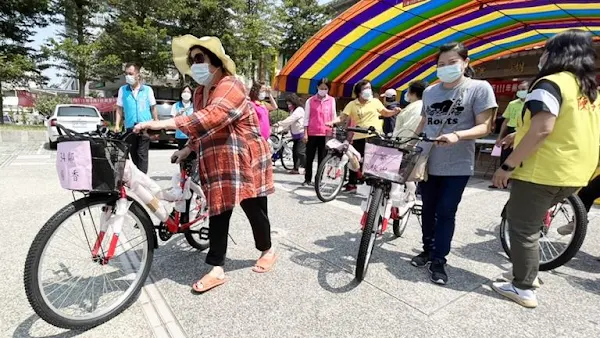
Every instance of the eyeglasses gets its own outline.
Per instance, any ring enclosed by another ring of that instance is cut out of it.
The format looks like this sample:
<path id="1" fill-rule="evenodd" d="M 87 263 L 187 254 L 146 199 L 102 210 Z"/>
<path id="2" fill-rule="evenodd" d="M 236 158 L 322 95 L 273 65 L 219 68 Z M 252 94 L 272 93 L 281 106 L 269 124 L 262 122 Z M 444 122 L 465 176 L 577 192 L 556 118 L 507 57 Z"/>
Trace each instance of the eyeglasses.
<path id="1" fill-rule="evenodd" d="M 189 63 L 192 64 L 200 64 L 205 62 L 205 55 L 202 53 L 198 53 L 193 56 L 190 55 L 188 59 Z"/>

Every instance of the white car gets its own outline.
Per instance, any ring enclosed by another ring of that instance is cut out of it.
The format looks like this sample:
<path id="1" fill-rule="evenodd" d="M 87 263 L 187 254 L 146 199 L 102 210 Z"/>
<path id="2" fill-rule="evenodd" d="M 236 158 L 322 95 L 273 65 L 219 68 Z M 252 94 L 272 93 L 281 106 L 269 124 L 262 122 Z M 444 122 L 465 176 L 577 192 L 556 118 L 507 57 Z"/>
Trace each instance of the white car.
<path id="1" fill-rule="evenodd" d="M 66 128 L 79 132 L 84 132 L 95 131 L 99 125 L 106 125 L 99 111 L 94 106 L 73 104 L 66 104 L 64 105 L 57 105 L 53 114 L 46 122 L 48 128 L 47 131 L 49 144 L 51 148 L 55 148 L 59 134 L 57 130 L 56 126 L 57 122 Z"/>

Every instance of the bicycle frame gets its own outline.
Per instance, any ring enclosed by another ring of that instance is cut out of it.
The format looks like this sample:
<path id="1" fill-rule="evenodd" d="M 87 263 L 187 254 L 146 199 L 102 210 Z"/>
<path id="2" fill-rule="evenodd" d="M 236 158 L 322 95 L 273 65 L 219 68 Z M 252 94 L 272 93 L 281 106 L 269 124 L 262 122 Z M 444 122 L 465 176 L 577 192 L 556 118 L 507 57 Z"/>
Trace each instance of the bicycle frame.
<path id="1" fill-rule="evenodd" d="M 201 209 L 202 211 L 206 198 L 200 186 L 192 181 L 188 175 L 186 169 L 182 167 L 180 174 L 174 177 L 179 177 L 178 189 L 162 190 L 155 181 L 138 169 L 131 160 L 127 160 L 123 180 L 120 184 L 119 197 L 114 207 L 108 205 L 104 207 L 100 222 L 100 230 L 92 251 L 92 257 L 96 260 L 101 259 L 98 254 L 108 228 L 112 226 L 113 233 L 106 256 L 102 258 L 101 264 L 106 264 L 114 255 L 122 228 L 125 215 L 131 203 L 128 199 L 127 189 L 131 189 L 140 199 L 166 227 L 167 231 L 172 234 L 184 232 L 193 225 L 205 219 L 209 215 L 205 214 L 191 221 L 181 224 L 181 213 L 176 210 L 171 217 L 165 207 L 163 201 L 167 202 L 186 203 L 192 196 L 193 191 L 202 200 Z M 186 204 L 187 213 L 190 207 Z"/>

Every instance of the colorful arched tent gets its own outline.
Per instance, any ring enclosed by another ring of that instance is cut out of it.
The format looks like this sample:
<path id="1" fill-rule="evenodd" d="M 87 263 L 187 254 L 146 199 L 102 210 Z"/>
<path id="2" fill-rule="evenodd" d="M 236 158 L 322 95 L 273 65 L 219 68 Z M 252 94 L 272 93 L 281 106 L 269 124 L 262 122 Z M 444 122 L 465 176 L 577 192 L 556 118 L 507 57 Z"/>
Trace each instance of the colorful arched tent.
<path id="1" fill-rule="evenodd" d="M 424 79 L 430 82 L 437 80 L 435 73 L 437 48 L 446 42 L 459 41 L 469 48 L 472 66 L 509 54 L 542 46 L 548 38 L 561 31 L 573 28 L 589 31 L 596 40 L 600 40 L 600 1 L 578 0 L 510 0 L 506 1 L 466 0 L 362 0 L 333 20 L 307 42 L 288 62 L 277 77 L 276 88 L 281 91 L 302 93 L 315 93 L 318 80 L 328 78 L 332 83 L 332 95 L 351 97 L 353 85 L 364 78 L 371 80 L 374 87 L 384 90 L 390 88 L 405 90 L 413 79 Z"/>

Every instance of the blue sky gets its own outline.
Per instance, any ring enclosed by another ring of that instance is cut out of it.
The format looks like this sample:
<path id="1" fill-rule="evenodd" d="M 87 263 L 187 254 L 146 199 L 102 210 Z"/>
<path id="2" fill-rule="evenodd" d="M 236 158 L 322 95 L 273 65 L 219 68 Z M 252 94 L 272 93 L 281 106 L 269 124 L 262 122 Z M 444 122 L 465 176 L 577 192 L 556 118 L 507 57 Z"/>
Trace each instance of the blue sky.
<path id="1" fill-rule="evenodd" d="M 34 37 L 32 44 L 33 48 L 39 49 L 44 43 L 47 39 L 53 37 L 56 33 L 59 27 L 55 25 L 51 25 L 46 27 L 38 32 Z M 57 76 L 58 69 L 53 68 L 49 68 L 42 73 L 50 79 L 49 83 L 61 83 L 61 78 Z M 322 4 L 330 2 L 332 0 L 318 0 L 319 3 Z"/>

